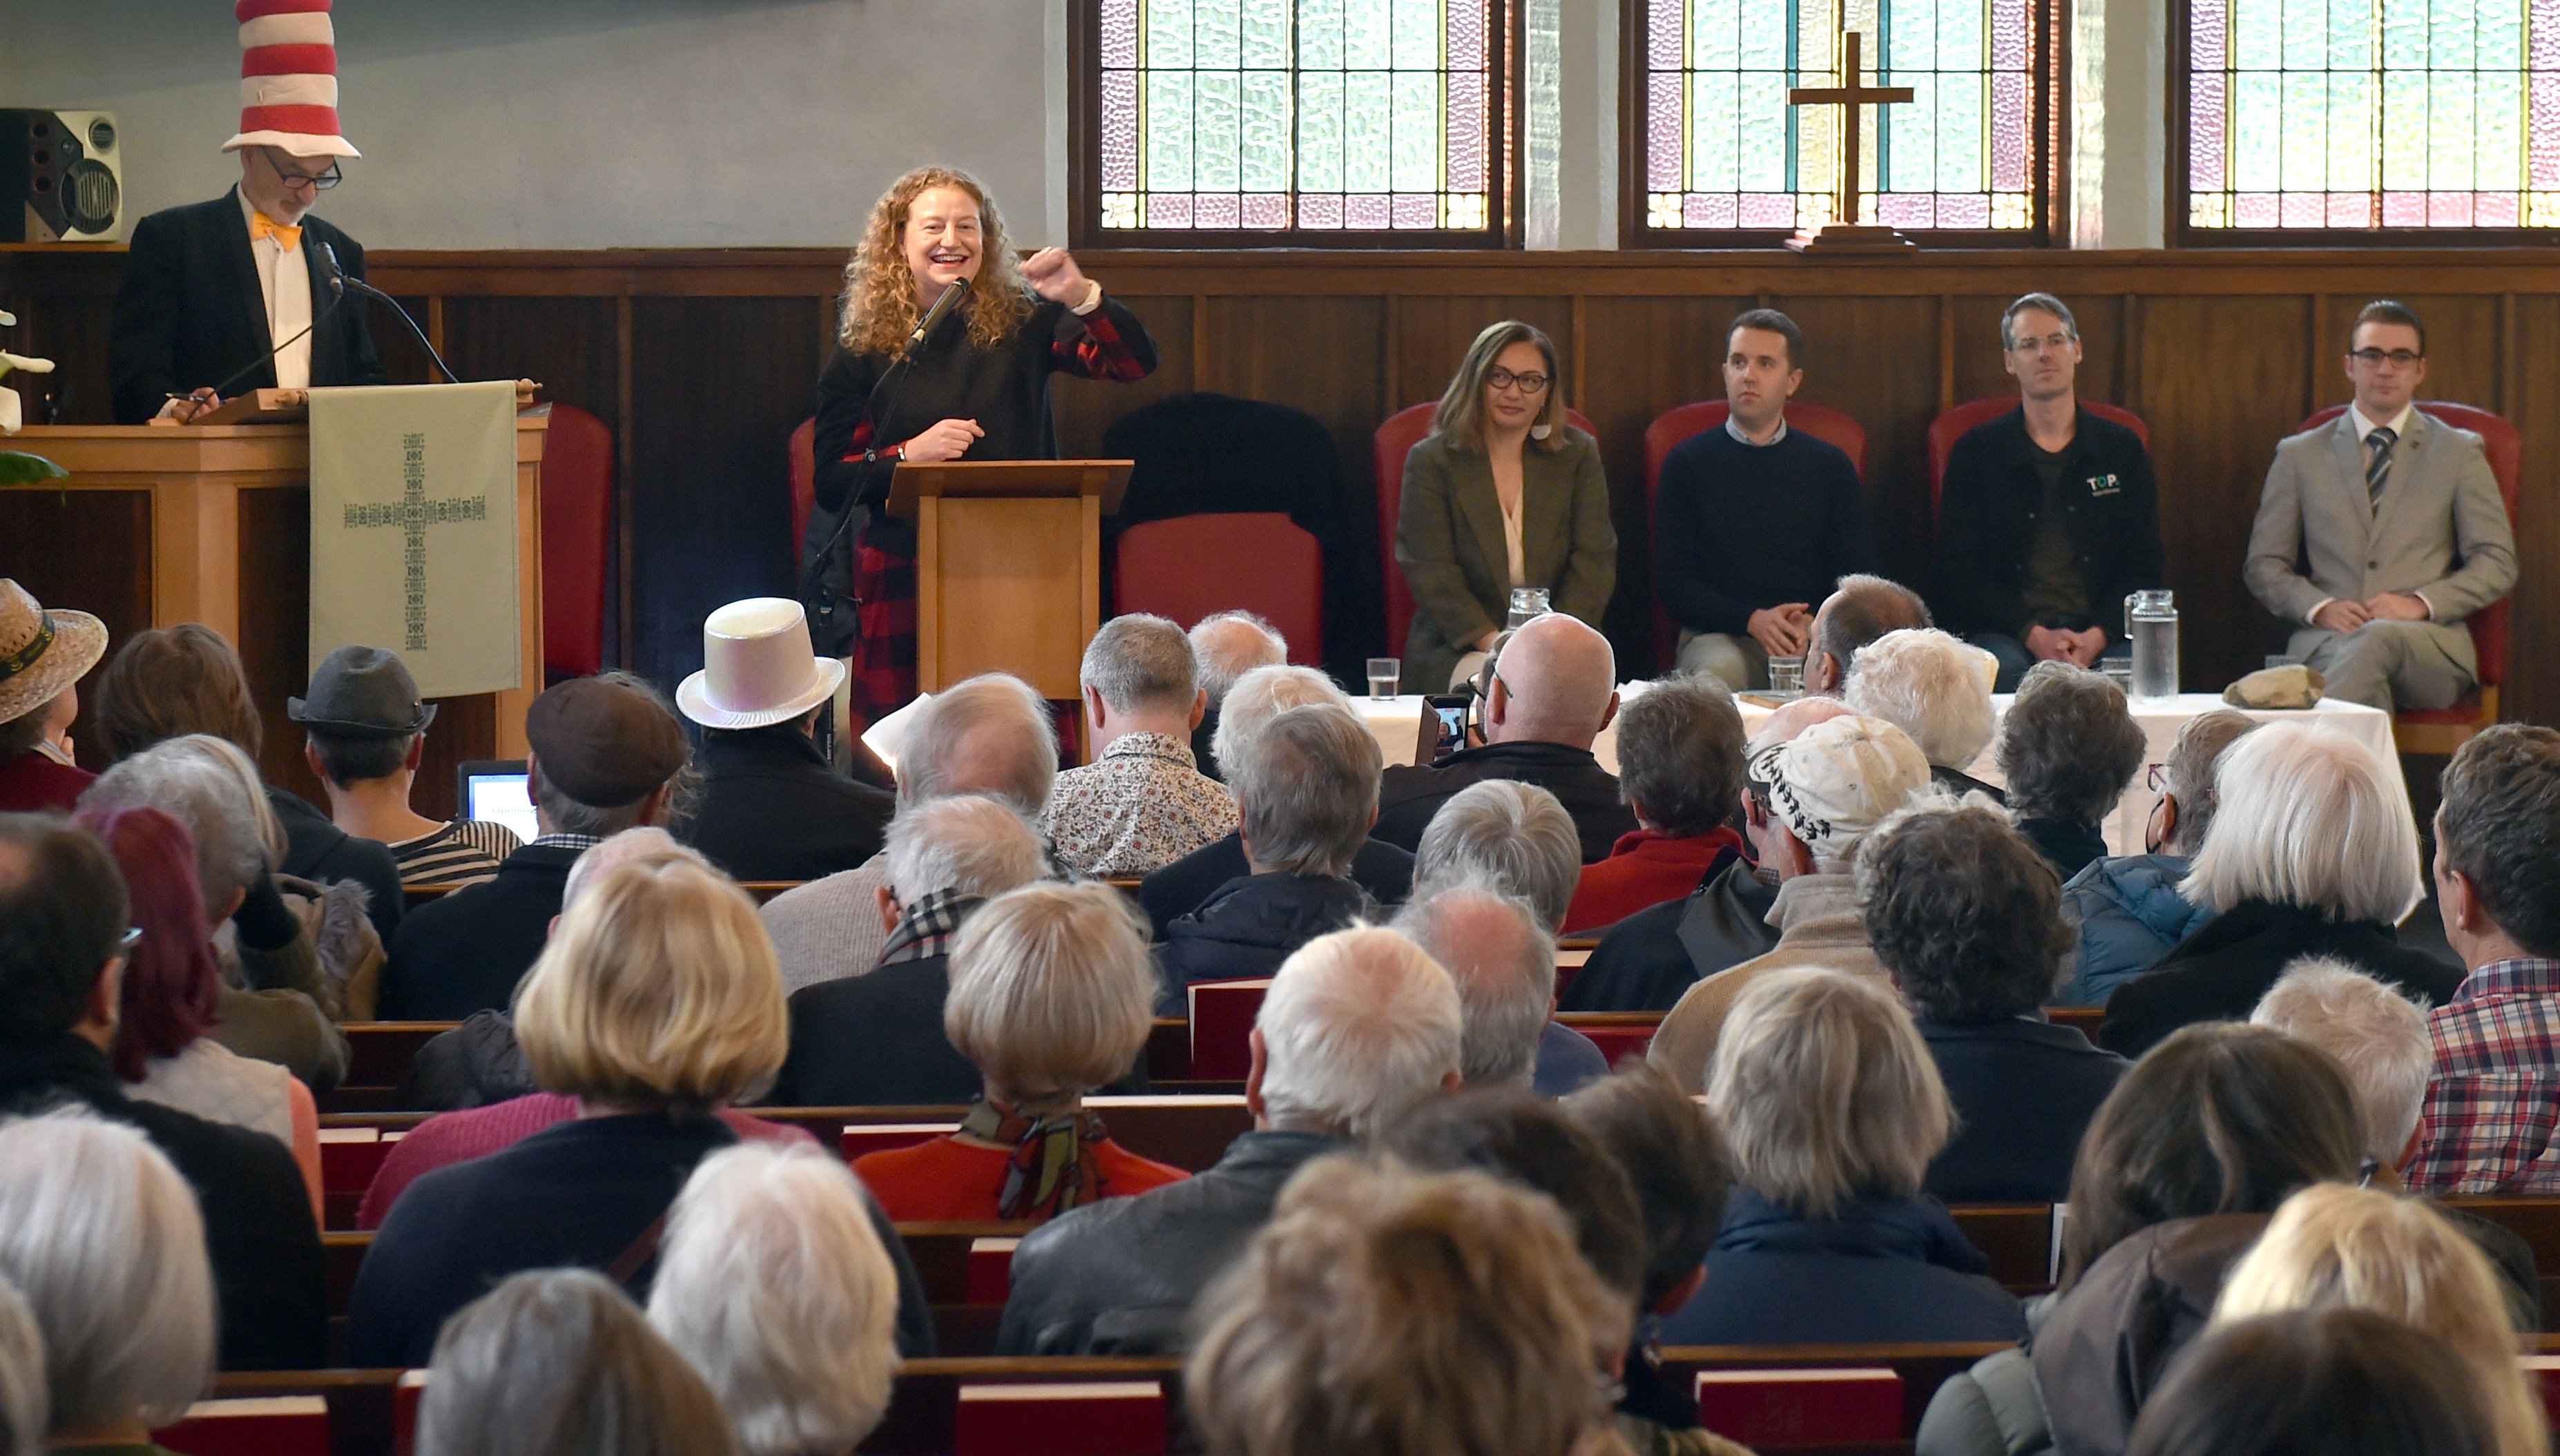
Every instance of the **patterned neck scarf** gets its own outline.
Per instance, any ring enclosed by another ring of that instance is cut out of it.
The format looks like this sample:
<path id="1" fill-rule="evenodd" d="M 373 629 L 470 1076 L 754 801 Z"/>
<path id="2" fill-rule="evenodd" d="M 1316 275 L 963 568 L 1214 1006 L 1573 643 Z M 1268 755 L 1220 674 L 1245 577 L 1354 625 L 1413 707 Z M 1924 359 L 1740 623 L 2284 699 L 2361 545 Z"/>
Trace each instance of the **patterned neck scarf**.
<path id="1" fill-rule="evenodd" d="M 1052 1116 L 1030 1116 L 981 1096 L 961 1122 L 961 1134 L 989 1144 L 1012 1149 L 999 1198 L 999 1216 L 1007 1221 L 1049 1218 L 1100 1197 L 1102 1191 L 1083 1163 L 1083 1145 L 1101 1142 L 1107 1135 L 1100 1115 L 1080 1108 Z"/>

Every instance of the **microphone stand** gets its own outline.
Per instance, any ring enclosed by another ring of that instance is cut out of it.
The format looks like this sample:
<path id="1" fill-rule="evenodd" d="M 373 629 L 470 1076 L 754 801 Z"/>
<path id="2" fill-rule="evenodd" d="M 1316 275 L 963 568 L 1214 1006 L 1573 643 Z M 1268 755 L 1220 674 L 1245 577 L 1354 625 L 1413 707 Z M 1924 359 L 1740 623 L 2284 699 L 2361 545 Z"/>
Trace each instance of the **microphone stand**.
<path id="1" fill-rule="evenodd" d="M 365 297 L 389 306 L 401 320 L 414 340 L 449 382 L 461 382 L 457 375 L 441 358 L 422 329 L 397 299 L 362 280 L 350 277 L 341 268 L 330 244 L 323 242 L 318 245 L 329 267 L 333 289 L 338 297 L 351 290 Z"/>

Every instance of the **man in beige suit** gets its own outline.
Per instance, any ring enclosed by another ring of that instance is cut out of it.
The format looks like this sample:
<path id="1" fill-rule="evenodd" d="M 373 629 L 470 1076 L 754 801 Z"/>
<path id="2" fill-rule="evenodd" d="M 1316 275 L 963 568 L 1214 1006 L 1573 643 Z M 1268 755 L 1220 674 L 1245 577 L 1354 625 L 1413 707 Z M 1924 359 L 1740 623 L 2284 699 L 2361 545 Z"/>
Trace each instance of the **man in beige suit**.
<path id="1" fill-rule="evenodd" d="M 2450 707 L 2476 684 L 2479 666 L 2465 620 L 2513 588 L 2517 570 L 2511 527 L 2480 437 L 2417 410 L 2411 402 L 2426 375 L 2424 328 L 2413 310 L 2379 300 L 2364 307 L 2351 331 L 2345 368 L 2355 399 L 2337 420 L 2284 440 L 2266 482 L 2243 572 L 2249 588 L 2270 611 L 2298 626 L 2288 650 L 2326 676 L 2329 695 L 2385 709 Z"/>

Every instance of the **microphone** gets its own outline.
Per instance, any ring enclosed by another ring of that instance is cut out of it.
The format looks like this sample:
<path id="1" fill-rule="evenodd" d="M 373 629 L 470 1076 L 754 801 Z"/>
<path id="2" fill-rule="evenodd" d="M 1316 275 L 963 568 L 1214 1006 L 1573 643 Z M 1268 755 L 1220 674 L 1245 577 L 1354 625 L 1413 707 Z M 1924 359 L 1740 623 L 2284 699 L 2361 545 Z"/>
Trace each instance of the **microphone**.
<path id="1" fill-rule="evenodd" d="M 333 298 L 343 297 L 346 285 L 346 279 L 342 268 L 334 252 L 334 247 L 324 240 L 318 243 L 318 251 L 327 266 Z"/>
<path id="2" fill-rule="evenodd" d="M 910 333 L 901 353 L 910 352 L 921 345 L 947 314 L 955 310 L 961 300 L 970 290 L 970 279 L 960 279 L 946 287 Z"/>

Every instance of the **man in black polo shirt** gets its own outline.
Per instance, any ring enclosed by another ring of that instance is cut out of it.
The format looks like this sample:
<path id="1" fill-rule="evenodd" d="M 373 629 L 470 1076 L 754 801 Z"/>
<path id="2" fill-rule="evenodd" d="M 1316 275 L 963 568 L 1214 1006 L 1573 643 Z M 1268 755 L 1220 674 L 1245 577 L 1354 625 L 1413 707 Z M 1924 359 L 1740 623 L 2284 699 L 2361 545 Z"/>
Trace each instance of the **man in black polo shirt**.
<path id="1" fill-rule="evenodd" d="M 2012 691 L 2027 668 L 2038 660 L 2065 660 L 2084 667 L 2131 651 L 2123 632 L 2123 600 L 2130 592 L 2161 586 L 2163 571 L 2154 476 L 2146 447 L 2133 429 L 2080 408 L 2074 386 L 2082 346 L 2069 308 L 2050 295 L 2031 292 L 2008 306 L 2001 327 L 2006 369 L 2020 381 L 2021 406 L 1967 433 L 1954 445 L 1944 479 L 1938 530 L 1935 605 L 1938 625 L 1993 653 L 2000 662 L 1998 691 Z"/>
<path id="2" fill-rule="evenodd" d="M 1788 427 L 1783 408 L 1803 380 L 1803 335 L 1795 322 L 1776 310 L 1754 309 L 1737 316 L 1728 330 L 1722 371 L 1730 413 L 1724 425 L 1681 442 L 1664 461 L 1657 501 L 1656 563 L 1663 609 L 1680 626 L 1678 669 L 1712 672 L 1734 690 L 1768 686 L 1767 657 L 1808 655 L 1815 612 L 1840 577 L 1872 571 L 1874 554 L 1863 493 L 1853 462 L 1838 447 Z"/>

